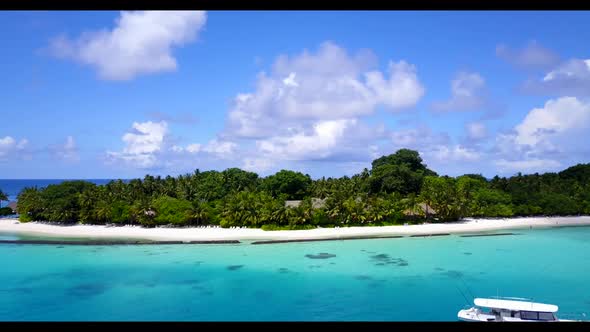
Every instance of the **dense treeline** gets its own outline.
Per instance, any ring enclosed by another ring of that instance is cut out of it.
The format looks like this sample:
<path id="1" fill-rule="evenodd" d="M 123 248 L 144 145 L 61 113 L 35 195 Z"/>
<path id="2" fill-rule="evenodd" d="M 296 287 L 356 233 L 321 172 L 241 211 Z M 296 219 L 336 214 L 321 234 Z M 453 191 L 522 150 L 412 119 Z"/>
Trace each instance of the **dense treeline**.
<path id="1" fill-rule="evenodd" d="M 574 166 L 559 173 L 519 175 L 508 178 L 495 177 L 489 181 L 481 175 L 469 174 L 457 177 L 439 176 L 425 165 L 417 151 L 402 149 L 391 155 L 374 160 L 371 168 L 351 177 L 311 179 L 307 174 L 285 170 L 262 179 L 255 173 L 233 168 L 222 171 L 209 171 L 164 178 L 147 175 L 143 180 L 113 181 L 103 186 L 83 181 L 68 181 L 43 188 L 24 188 L 18 196 L 18 210 L 21 221 L 51 221 L 69 223 L 107 224 L 172 225 L 180 226 L 205 225 L 260 227 L 267 229 L 290 229 L 352 225 L 381 225 L 426 220 L 445 222 L 467 217 L 501 217 L 543 215 L 573 215 L 590 213 L 590 164 Z M 285 200 L 301 200 L 298 206 L 285 205 Z"/>

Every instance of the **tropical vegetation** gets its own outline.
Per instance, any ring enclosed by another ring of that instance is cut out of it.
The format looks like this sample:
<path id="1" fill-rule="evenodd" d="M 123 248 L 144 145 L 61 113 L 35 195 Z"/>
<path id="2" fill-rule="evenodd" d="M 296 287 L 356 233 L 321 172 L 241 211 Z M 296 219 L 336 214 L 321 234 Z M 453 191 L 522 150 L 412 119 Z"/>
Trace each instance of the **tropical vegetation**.
<path id="1" fill-rule="evenodd" d="M 98 185 L 85 181 L 67 181 L 42 188 L 30 187 L 23 189 L 18 196 L 18 213 L 21 221 L 48 221 L 66 223 L 137 225 L 149 227 L 161 225 L 181 226 L 218 225 L 222 227 L 253 227 L 265 229 L 299 229 L 359 225 L 387 225 L 428 220 L 434 222 L 446 222 L 468 217 L 497 217 L 590 214 L 590 164 L 580 164 L 557 173 L 523 175 L 519 174 L 508 178 L 495 176 L 492 180 L 476 174 L 468 174 L 456 177 L 440 176 L 426 166 L 417 151 L 402 149 L 393 154 L 375 159 L 370 168 L 350 177 L 312 179 L 309 175 L 287 170 L 262 178 L 255 173 L 232 167 L 223 171 L 200 171 L 175 177 L 146 176 L 142 179 L 114 180 L 105 185 Z M 295 205 L 285 203 L 296 199 Z"/>

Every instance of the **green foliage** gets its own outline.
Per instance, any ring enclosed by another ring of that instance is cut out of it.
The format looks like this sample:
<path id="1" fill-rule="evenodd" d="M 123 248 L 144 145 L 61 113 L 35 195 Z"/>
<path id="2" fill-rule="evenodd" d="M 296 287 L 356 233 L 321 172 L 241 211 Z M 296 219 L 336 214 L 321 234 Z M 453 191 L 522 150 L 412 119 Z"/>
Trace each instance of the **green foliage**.
<path id="1" fill-rule="evenodd" d="M 414 194 L 419 194 L 424 176 L 435 176 L 436 173 L 428 169 L 422 160 L 417 151 L 402 149 L 395 153 L 387 156 L 383 156 L 373 161 L 372 166 L 371 175 L 369 179 L 369 187 L 371 193 L 391 193 L 396 192 L 405 195 L 413 193 Z"/>
<path id="2" fill-rule="evenodd" d="M 458 198 L 455 186 L 455 179 L 448 177 L 442 177 L 429 176 L 425 177 L 421 194 L 421 198 L 427 205 L 432 207 L 436 211 L 436 215 L 443 221 L 450 221 L 459 219 L 460 213 L 459 198 Z"/>
<path id="3" fill-rule="evenodd" d="M 169 224 L 176 225 L 187 225 L 192 218 L 191 213 L 192 205 L 189 201 L 175 198 L 168 196 L 163 196 L 153 200 L 152 205 L 155 210 L 155 216 L 154 220 L 156 224 L 163 225 Z"/>
<path id="4" fill-rule="evenodd" d="M 454 178 L 438 175 L 426 167 L 417 151 L 402 149 L 393 154 L 373 160 L 371 170 L 366 169 L 350 177 L 312 179 L 303 173 L 284 170 L 262 179 L 255 173 L 232 167 L 223 171 L 199 171 L 174 177 L 147 176 L 129 181 L 116 180 L 100 186 L 84 181 L 68 181 L 43 188 L 25 188 L 18 195 L 18 211 L 21 222 L 36 221 L 77 222 L 91 224 L 138 224 L 148 227 L 167 224 L 176 226 L 213 224 L 225 227 L 253 227 L 267 229 L 304 229 L 318 227 L 369 225 L 393 225 L 426 220 L 451 221 L 466 217 L 502 217 L 540 215 L 565 215 L 590 214 L 590 164 L 579 164 L 558 173 L 516 175 L 508 178 L 496 176 L 489 181 L 480 174 L 468 174 Z M 287 207 L 284 200 L 301 200 L 297 207 Z M 6 200 L 5 195 L 0 190 L 0 200 Z"/>
<path id="5" fill-rule="evenodd" d="M 8 197 L 6 193 L 4 193 L 0 188 L 0 204 L 3 201 L 7 201 L 8 199 Z"/>
<path id="6" fill-rule="evenodd" d="M 277 197 L 282 194 L 287 195 L 287 199 L 294 200 L 299 200 L 308 195 L 312 181 L 310 177 L 301 173 L 287 170 L 282 170 L 262 180 L 262 189 L 268 191 L 275 197 Z"/>
<path id="7" fill-rule="evenodd" d="M 0 208 L 0 216 L 5 216 L 12 215 L 14 214 L 11 208 L 7 207 L 4 207 Z"/>
<path id="8" fill-rule="evenodd" d="M 288 230 L 301 230 L 312 229 L 317 228 L 317 226 L 311 225 L 285 225 L 281 226 L 274 224 L 266 224 L 261 226 L 261 229 L 265 231 L 269 231 Z"/>

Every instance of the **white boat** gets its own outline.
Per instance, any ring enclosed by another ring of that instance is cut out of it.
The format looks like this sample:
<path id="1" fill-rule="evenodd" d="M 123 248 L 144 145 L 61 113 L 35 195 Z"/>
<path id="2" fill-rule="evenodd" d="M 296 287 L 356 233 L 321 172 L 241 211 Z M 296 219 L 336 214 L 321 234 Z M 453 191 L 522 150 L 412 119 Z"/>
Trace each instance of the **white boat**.
<path id="1" fill-rule="evenodd" d="M 458 311 L 458 318 L 463 321 L 480 322 L 547 322 L 568 321 L 570 320 L 559 319 L 556 315 L 559 306 L 555 305 L 523 301 L 528 299 L 510 298 L 499 298 L 495 299 L 481 298 L 474 298 L 475 307 Z"/>

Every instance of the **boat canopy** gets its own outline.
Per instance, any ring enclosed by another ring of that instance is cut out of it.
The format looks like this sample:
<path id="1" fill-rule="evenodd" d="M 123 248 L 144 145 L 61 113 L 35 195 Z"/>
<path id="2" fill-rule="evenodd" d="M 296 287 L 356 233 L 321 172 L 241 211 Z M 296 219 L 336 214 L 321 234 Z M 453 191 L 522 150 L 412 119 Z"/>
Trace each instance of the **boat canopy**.
<path id="1" fill-rule="evenodd" d="M 477 306 L 489 308 L 500 309 L 504 309 L 518 311 L 527 311 L 546 312 L 550 312 L 554 313 L 558 311 L 558 306 L 554 305 L 530 302 L 509 300 L 497 299 L 492 299 L 476 298 L 473 303 Z"/>

